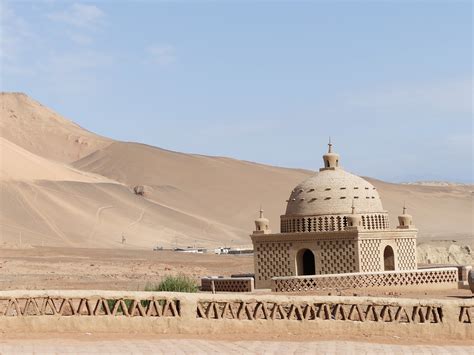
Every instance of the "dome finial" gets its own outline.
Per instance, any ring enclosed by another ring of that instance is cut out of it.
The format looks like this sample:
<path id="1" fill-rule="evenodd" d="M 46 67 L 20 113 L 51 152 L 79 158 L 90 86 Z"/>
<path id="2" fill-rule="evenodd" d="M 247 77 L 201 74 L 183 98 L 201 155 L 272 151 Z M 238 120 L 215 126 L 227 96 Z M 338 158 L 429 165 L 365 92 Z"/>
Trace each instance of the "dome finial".
<path id="1" fill-rule="evenodd" d="M 352 199 L 352 204 L 351 208 L 352 212 L 350 213 L 355 214 L 355 210 L 354 199 Z"/>
<path id="2" fill-rule="evenodd" d="M 324 167 L 320 169 L 320 171 L 325 170 L 333 170 L 339 167 L 339 155 L 336 153 L 334 153 L 332 147 L 333 145 L 331 141 L 331 137 L 329 137 L 328 146 L 328 151 L 327 153 L 323 155 Z"/>
<path id="3" fill-rule="evenodd" d="M 264 210 L 262 209 L 262 205 L 260 205 L 260 211 L 259 209 L 260 217 L 261 218 L 263 218 L 263 214 Z"/>
<path id="4" fill-rule="evenodd" d="M 403 215 L 407 214 L 406 213 L 406 208 L 407 210 L 406 206 L 406 202 L 404 200 L 403 209 Z"/>

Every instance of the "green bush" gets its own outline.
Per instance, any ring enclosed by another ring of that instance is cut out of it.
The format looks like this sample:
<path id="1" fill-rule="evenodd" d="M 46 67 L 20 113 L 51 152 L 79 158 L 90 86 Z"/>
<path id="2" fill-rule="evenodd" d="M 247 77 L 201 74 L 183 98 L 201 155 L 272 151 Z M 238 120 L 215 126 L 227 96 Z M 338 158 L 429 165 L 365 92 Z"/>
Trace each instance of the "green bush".
<path id="1" fill-rule="evenodd" d="M 119 300 L 117 299 L 109 299 L 107 300 L 108 306 L 110 311 L 112 311 L 115 305 Z M 126 305 L 127 309 L 130 309 L 131 303 L 132 305 L 132 300 L 128 299 L 124 299 L 125 307 Z M 121 313 L 120 310 L 119 313 Z"/>
<path id="2" fill-rule="evenodd" d="M 158 291 L 177 292 L 181 292 L 194 293 L 198 291 L 198 287 L 193 279 L 183 274 L 175 276 L 168 276 L 164 277 L 160 283 L 156 284 L 145 284 L 145 291 Z"/>

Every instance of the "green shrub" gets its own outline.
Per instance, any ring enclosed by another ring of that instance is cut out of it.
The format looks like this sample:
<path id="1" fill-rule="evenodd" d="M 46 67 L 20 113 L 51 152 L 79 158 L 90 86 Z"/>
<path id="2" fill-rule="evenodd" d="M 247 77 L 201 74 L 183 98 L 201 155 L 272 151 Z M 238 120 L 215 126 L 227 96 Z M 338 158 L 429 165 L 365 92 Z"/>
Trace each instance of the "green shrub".
<path id="1" fill-rule="evenodd" d="M 112 311 L 115 305 L 119 300 L 117 299 L 109 299 L 107 300 L 108 306 L 110 311 Z M 128 310 L 129 310 L 132 303 L 132 300 L 128 299 L 124 299 L 125 306 L 126 306 Z M 121 311 L 118 312 L 121 313 Z"/>
<path id="2" fill-rule="evenodd" d="M 160 283 L 156 284 L 145 284 L 145 291 L 158 291 L 177 292 L 181 292 L 194 293 L 198 291 L 198 287 L 193 279 L 185 275 L 180 274 L 176 276 L 168 276 L 164 277 Z"/>

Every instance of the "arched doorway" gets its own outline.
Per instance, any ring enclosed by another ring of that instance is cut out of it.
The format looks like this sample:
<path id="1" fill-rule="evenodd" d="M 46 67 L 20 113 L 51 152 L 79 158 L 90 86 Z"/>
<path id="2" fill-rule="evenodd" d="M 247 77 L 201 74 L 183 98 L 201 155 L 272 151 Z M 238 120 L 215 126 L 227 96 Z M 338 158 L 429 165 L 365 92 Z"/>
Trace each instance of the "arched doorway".
<path id="1" fill-rule="evenodd" d="M 297 274 L 298 276 L 309 275 L 314 275 L 316 274 L 315 269 L 315 259 L 314 254 L 311 250 L 307 249 L 301 249 L 297 254 Z"/>
<path id="2" fill-rule="evenodd" d="M 383 254 L 384 260 L 384 270 L 387 271 L 394 271 L 395 269 L 395 261 L 393 248 L 390 246 L 386 246 L 384 250 L 384 256 Z"/>

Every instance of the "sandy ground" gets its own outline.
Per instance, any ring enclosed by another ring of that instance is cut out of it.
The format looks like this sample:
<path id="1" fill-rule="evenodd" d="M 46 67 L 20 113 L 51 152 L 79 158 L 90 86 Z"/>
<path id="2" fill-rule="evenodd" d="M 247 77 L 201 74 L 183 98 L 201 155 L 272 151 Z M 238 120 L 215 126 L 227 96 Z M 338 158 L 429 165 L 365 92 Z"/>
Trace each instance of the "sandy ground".
<path id="1" fill-rule="evenodd" d="M 41 353 L 50 354 L 69 354 L 73 353 L 92 354 L 207 354 L 300 354 L 304 353 L 319 354 L 405 354 L 409 355 L 422 354 L 454 354 L 465 355 L 472 354 L 473 350 L 472 346 L 466 345 L 457 346 L 452 344 L 435 345 L 431 344 L 424 345 L 414 344 L 379 344 L 371 342 L 359 342 L 339 340 L 333 341 L 263 341 L 259 340 L 253 341 L 244 340 L 230 341 L 221 341 L 201 339 L 167 339 L 159 340 L 155 338 L 143 340 L 125 340 L 120 337 L 113 340 L 82 341 L 58 339 L 18 341 L 0 341 L 0 350 L 2 354 L 37 354 Z"/>
<path id="2" fill-rule="evenodd" d="M 243 255 L 188 254 L 169 251 L 156 251 L 125 249 L 120 250 L 108 249 L 49 248 L 38 247 L 25 249 L 0 249 L 0 288 L 5 290 L 12 289 L 92 289 L 115 290 L 143 290 L 147 283 L 158 283 L 164 275 L 185 274 L 195 279 L 199 285 L 202 276 L 219 275 L 230 276 L 231 274 L 248 273 L 253 273 L 253 255 Z M 468 290 L 461 290 L 414 292 L 408 288 L 389 292 L 372 289 L 353 289 L 313 292 L 314 295 L 339 295 L 348 296 L 359 295 L 400 297 L 417 298 L 421 297 L 440 298 L 472 298 L 472 293 Z M 269 290 L 255 290 L 259 294 L 271 293 Z"/>
<path id="3" fill-rule="evenodd" d="M 62 248 L 39 248 L 24 249 L 0 249 L 0 289 L 97 289 L 120 290 L 142 290 L 146 283 L 157 283 L 163 276 L 182 273 L 195 278 L 199 280 L 201 276 L 212 275 L 230 275 L 234 273 L 247 273 L 253 271 L 253 256 L 248 256 L 184 254 L 170 251 L 164 251 L 100 249 Z"/>
<path id="4" fill-rule="evenodd" d="M 286 354 L 316 353 L 323 354 L 472 354 L 474 350 L 472 342 L 459 340 L 447 343 L 436 339 L 426 339 L 391 337 L 377 337 L 366 335 L 360 337 L 340 336 L 336 338 L 327 337 L 321 334 L 310 336 L 303 336 L 296 334 L 289 334 L 281 336 L 265 335 L 260 334 L 256 337 L 249 336 L 244 339 L 238 335 L 227 335 L 213 334 L 206 337 L 196 337 L 180 335 L 158 334 L 151 336 L 145 336 L 138 334 L 89 333 L 71 334 L 39 334 L 0 334 L 0 350 L 1 354 L 14 353 L 134 353 L 144 354 L 159 353 L 167 354 L 210 353 L 267 354 L 271 353 Z"/>

